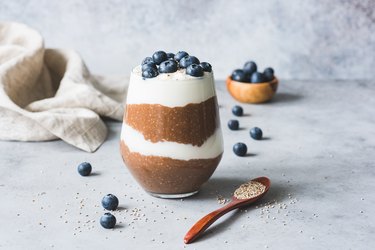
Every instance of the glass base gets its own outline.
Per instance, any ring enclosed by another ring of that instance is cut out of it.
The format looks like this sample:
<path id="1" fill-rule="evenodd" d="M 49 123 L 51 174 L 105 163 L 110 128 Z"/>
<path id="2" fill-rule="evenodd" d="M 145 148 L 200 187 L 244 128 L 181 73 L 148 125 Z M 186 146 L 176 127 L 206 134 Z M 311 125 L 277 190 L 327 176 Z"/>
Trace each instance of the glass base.
<path id="1" fill-rule="evenodd" d="M 185 198 L 196 194 L 200 191 L 198 190 L 195 191 L 187 193 L 177 194 L 163 194 L 148 192 L 146 192 L 152 196 L 159 198 L 168 199 L 178 199 Z"/>

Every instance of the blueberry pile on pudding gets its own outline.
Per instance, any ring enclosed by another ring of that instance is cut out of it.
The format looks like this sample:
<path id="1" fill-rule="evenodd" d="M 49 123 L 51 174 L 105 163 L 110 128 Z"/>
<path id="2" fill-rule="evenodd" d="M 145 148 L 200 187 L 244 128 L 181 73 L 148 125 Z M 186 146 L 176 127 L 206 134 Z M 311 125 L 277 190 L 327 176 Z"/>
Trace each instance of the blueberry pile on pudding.
<path id="1" fill-rule="evenodd" d="M 258 83 L 269 82 L 273 80 L 274 78 L 274 72 L 273 68 L 269 67 L 268 67 L 262 72 L 258 72 L 257 69 L 258 69 L 257 64 L 253 61 L 249 61 L 244 64 L 244 65 L 242 69 L 237 69 L 233 71 L 231 75 L 231 79 L 235 81 L 249 83 Z"/>
<path id="2" fill-rule="evenodd" d="M 140 66 L 142 77 L 147 78 L 152 78 L 156 77 L 161 74 L 169 74 L 174 73 L 178 71 L 184 73 L 193 77 L 202 77 L 204 74 L 204 72 L 211 72 L 212 68 L 210 64 L 206 62 L 201 62 L 197 57 L 190 55 L 184 51 L 180 51 L 175 54 L 173 53 L 167 53 L 163 51 L 157 51 L 151 56 L 145 58 L 142 62 Z"/>
<path id="3" fill-rule="evenodd" d="M 199 189 L 212 175 L 219 163 L 223 152 L 223 145 L 212 66 L 206 62 L 201 62 L 196 56 L 190 56 L 187 52 L 181 51 L 175 54 L 158 51 L 150 57 L 146 57 L 141 64 L 135 67 L 131 73 L 126 102 L 126 110 L 123 123 L 120 143 L 123 160 L 134 177 L 147 192 L 157 197 L 170 198 L 185 197 L 196 193 Z"/>

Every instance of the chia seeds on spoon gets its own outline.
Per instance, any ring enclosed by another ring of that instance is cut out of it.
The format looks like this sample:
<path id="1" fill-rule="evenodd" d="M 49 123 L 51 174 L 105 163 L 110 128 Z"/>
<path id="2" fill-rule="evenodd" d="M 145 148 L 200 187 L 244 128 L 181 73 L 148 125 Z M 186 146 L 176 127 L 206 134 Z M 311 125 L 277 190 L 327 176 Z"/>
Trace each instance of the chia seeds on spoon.
<path id="1" fill-rule="evenodd" d="M 250 181 L 247 183 L 243 184 L 238 188 L 235 190 L 234 195 L 237 199 L 249 199 L 257 196 L 261 194 L 265 191 L 266 187 L 262 183 L 254 181 Z"/>

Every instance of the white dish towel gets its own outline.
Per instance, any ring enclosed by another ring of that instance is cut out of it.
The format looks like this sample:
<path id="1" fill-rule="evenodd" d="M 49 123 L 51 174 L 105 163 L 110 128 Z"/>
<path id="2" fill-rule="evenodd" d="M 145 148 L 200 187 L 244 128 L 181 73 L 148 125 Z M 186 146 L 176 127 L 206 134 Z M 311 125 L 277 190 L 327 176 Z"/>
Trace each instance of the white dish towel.
<path id="1" fill-rule="evenodd" d="M 123 104 L 129 78 L 108 78 L 96 76 L 91 74 L 78 54 L 72 50 L 58 49 L 45 49 L 42 36 L 38 32 L 23 24 L 7 22 L 0 22 L 0 140 L 37 141 L 55 140 L 59 138 L 72 145 L 88 152 L 93 152 L 105 141 L 107 134 L 107 129 L 100 117 L 107 117 L 121 121 L 123 116 Z"/>

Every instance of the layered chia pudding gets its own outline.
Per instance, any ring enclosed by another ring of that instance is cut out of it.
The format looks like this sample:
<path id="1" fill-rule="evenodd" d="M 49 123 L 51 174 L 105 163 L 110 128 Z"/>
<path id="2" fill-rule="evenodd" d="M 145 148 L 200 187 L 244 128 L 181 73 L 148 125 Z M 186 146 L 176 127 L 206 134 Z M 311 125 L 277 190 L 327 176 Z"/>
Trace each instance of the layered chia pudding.
<path id="1" fill-rule="evenodd" d="M 155 196 L 165 198 L 179 198 L 189 196 L 196 193 L 199 189 L 211 176 L 220 162 L 223 151 L 223 143 L 212 69 L 208 63 L 201 63 L 188 55 L 178 59 L 179 52 L 171 58 L 166 58 L 173 63 L 163 61 L 158 63 L 151 63 L 148 69 L 144 62 L 135 68 L 131 73 L 121 137 L 121 154 L 126 165 L 134 177 L 146 191 Z M 153 56 L 153 61 L 159 61 Z"/>

